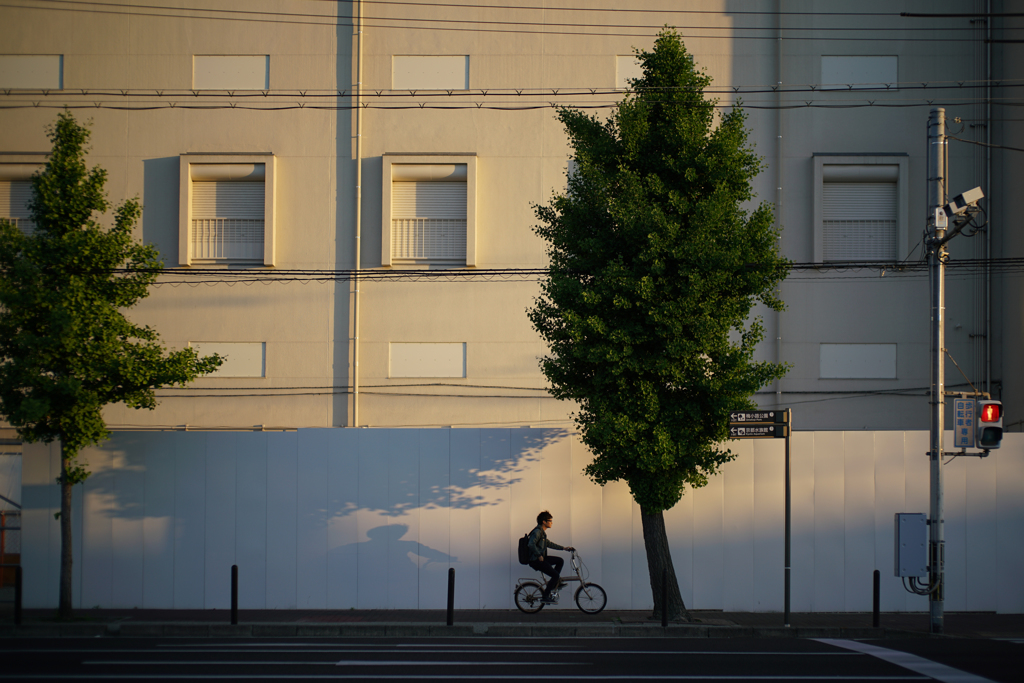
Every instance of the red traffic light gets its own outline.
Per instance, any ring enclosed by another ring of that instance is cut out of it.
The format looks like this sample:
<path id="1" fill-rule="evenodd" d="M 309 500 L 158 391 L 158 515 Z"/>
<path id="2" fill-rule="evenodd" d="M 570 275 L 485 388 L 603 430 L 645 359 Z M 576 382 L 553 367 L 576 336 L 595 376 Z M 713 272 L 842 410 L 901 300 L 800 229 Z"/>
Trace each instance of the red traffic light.
<path id="1" fill-rule="evenodd" d="M 1001 414 L 1001 406 L 997 403 L 984 403 L 980 408 L 979 422 L 996 422 L 1000 420 Z"/>

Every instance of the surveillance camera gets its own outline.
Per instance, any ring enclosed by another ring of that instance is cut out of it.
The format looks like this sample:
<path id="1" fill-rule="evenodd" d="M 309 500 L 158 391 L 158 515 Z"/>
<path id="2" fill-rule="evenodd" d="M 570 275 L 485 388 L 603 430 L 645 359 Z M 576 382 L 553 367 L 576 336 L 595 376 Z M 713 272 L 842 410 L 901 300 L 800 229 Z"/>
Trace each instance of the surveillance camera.
<path id="1" fill-rule="evenodd" d="M 979 200 L 984 198 L 984 194 L 980 187 L 976 187 L 955 197 L 953 201 L 942 208 L 947 217 L 953 217 L 964 213 L 969 206 L 976 205 Z"/>

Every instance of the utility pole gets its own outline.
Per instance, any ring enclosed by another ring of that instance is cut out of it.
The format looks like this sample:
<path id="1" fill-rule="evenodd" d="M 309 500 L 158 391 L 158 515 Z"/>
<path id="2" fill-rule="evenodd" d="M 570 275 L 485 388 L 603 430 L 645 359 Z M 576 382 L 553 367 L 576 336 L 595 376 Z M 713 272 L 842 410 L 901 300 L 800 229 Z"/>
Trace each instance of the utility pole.
<path id="1" fill-rule="evenodd" d="M 948 254 L 944 242 L 947 224 L 945 215 L 941 209 L 946 199 L 946 180 L 945 176 L 947 145 L 944 108 L 932 108 L 928 124 L 928 194 L 929 228 L 927 241 L 931 300 L 931 353 L 930 472 L 930 499 L 928 555 L 929 563 L 929 601 L 930 633 L 941 634 L 944 629 L 944 572 L 943 493 L 942 472 L 944 412 L 944 269 Z"/>

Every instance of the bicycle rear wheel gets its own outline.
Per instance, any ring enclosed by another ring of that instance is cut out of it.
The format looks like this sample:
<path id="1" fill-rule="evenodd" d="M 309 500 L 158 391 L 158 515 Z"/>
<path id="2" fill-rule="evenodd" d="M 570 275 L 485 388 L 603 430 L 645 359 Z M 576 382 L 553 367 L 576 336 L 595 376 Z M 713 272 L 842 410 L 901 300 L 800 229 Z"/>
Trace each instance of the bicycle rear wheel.
<path id="1" fill-rule="evenodd" d="M 575 601 L 579 609 L 583 612 L 589 614 L 596 614 L 600 612 L 605 608 L 607 600 L 606 594 L 603 588 L 596 584 L 592 583 L 583 583 L 577 590 L 575 594 Z"/>
<path id="2" fill-rule="evenodd" d="M 519 610 L 525 613 L 530 614 L 538 612 L 544 607 L 544 603 L 542 602 L 543 588 L 539 583 L 532 581 L 525 581 L 516 587 L 514 594 L 514 600 L 516 605 Z"/>

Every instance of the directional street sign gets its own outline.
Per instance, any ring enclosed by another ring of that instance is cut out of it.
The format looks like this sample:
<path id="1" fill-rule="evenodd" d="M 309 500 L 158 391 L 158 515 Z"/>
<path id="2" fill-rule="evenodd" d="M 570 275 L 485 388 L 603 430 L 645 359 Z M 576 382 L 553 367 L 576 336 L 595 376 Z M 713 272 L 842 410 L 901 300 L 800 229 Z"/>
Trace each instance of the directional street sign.
<path id="1" fill-rule="evenodd" d="M 734 424 L 753 423 L 787 423 L 789 415 L 788 410 L 781 410 L 779 411 L 738 411 L 730 413 L 730 423 Z"/>
<path id="2" fill-rule="evenodd" d="M 741 425 L 731 424 L 729 427 L 729 439 L 756 438 L 783 438 L 788 436 L 788 425 L 782 424 L 751 424 Z"/>

